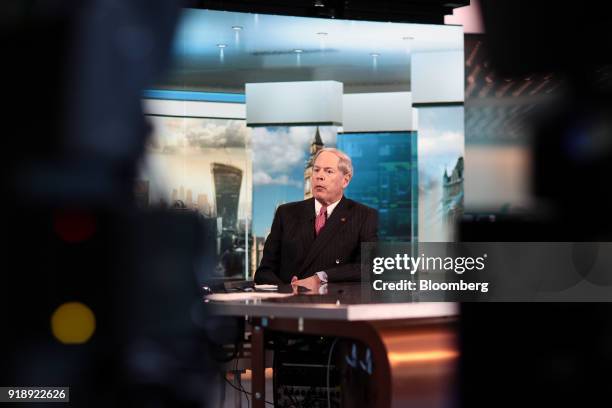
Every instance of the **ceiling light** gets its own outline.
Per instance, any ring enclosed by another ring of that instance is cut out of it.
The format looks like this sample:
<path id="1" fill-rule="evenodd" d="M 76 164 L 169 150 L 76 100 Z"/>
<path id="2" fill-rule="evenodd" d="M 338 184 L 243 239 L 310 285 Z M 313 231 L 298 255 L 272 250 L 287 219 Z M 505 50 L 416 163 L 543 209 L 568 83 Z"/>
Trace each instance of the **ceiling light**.
<path id="1" fill-rule="evenodd" d="M 402 37 L 402 40 L 414 40 L 414 37 L 410 36 L 406 36 Z"/>
<path id="2" fill-rule="evenodd" d="M 293 51 L 294 53 L 298 53 L 298 54 L 303 52 L 303 50 L 301 49 L 294 49 Z"/>
<path id="3" fill-rule="evenodd" d="M 322 36 L 326 36 L 329 34 L 326 32 L 318 32 L 315 34 Z"/>
<path id="4" fill-rule="evenodd" d="M 244 29 L 243 28 L 242 26 L 235 25 L 237 26 L 232 26 L 232 29 L 236 31 L 240 31 Z"/>
<path id="5" fill-rule="evenodd" d="M 322 0 L 315 0 L 314 3 L 314 7 L 325 7 L 325 6 Z"/>
<path id="6" fill-rule="evenodd" d="M 225 44 L 217 44 L 217 47 L 222 49 L 223 48 L 227 47 L 227 45 Z"/>
<path id="7" fill-rule="evenodd" d="M 377 57 L 381 54 L 375 53 L 371 53 L 370 55 L 373 57 Z"/>

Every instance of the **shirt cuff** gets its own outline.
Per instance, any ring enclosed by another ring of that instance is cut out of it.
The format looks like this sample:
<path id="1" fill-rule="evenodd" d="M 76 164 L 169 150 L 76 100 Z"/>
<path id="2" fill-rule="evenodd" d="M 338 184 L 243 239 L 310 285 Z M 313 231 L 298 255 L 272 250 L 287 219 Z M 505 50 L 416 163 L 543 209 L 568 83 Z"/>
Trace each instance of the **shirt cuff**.
<path id="1" fill-rule="evenodd" d="M 328 276 L 326 272 L 324 271 L 318 271 L 320 272 L 316 272 L 316 274 L 323 284 L 328 282 Z"/>

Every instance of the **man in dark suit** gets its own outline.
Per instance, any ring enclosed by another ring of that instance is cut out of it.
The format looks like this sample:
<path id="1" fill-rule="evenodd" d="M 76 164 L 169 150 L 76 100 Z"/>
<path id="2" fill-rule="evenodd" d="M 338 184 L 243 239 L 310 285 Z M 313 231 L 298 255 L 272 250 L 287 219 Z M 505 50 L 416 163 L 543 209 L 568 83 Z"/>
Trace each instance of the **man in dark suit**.
<path id="1" fill-rule="evenodd" d="M 270 233 L 266 240 L 262 259 L 255 275 L 255 282 L 259 284 L 268 283 L 274 284 L 289 283 L 311 289 L 316 289 L 326 282 L 360 281 L 360 255 L 362 242 L 373 242 L 377 240 L 378 212 L 343 196 L 344 189 L 348 186 L 353 174 L 351 159 L 344 153 L 334 148 L 323 148 L 315 157 L 311 181 L 313 198 L 279 206 L 276 212 Z"/>

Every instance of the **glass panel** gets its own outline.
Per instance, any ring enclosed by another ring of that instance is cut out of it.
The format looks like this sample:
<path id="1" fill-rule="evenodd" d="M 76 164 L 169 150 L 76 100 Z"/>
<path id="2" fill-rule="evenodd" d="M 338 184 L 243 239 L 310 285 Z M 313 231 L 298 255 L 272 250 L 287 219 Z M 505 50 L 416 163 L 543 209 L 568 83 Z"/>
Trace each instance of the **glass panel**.
<path id="1" fill-rule="evenodd" d="M 187 118 L 164 116 L 147 116 L 152 128 L 152 133 L 146 148 L 146 154 L 136 186 L 137 201 L 141 208 L 154 207 L 168 208 L 173 211 L 191 211 L 200 215 L 206 228 L 206 261 L 205 270 L 214 272 L 215 277 L 245 277 L 249 263 L 246 244 L 251 228 L 252 185 L 250 143 L 250 131 L 243 120 L 236 120 L 201 118 Z"/>
<path id="2" fill-rule="evenodd" d="M 347 197 L 379 210 L 379 237 L 380 241 L 411 242 L 417 238 L 418 224 L 418 177 L 416 132 L 386 132 L 384 133 L 346 133 L 338 135 L 338 148 L 344 151 L 353 159 L 354 176 L 346 191 Z"/>
<path id="3" fill-rule="evenodd" d="M 421 193 L 419 199 L 419 240 L 423 242 L 430 242 L 453 241 L 455 237 L 455 228 L 463 213 L 464 195 L 464 106 L 437 106 L 418 108 L 419 126 L 419 189 Z"/>

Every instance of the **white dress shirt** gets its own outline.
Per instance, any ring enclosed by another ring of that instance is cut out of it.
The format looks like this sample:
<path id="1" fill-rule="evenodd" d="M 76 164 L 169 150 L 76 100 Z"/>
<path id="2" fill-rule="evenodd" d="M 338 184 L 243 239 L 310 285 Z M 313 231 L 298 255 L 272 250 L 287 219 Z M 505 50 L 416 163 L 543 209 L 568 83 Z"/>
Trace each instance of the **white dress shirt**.
<path id="1" fill-rule="evenodd" d="M 329 218 L 341 199 L 327 206 L 327 218 Z M 318 215 L 323 205 L 317 200 L 315 198 L 315 217 Z"/>

